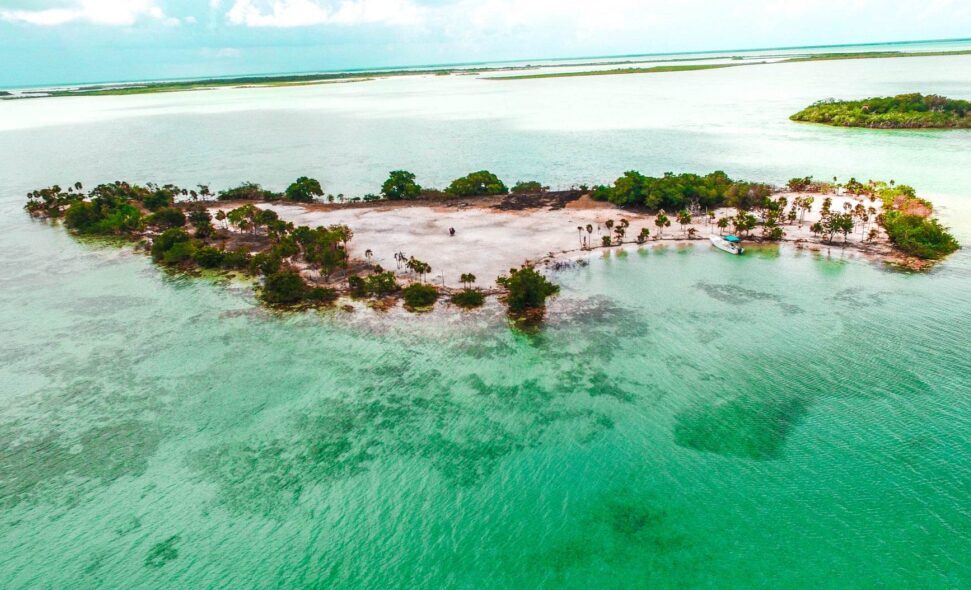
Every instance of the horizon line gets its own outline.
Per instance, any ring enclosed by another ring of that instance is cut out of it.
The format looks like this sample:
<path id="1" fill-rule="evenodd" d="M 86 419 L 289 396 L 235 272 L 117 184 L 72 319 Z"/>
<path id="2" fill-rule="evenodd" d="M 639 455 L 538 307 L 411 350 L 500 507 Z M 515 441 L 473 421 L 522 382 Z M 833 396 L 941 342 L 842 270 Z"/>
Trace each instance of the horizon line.
<path id="1" fill-rule="evenodd" d="M 525 64 L 531 62 L 562 62 L 582 60 L 620 59 L 644 57 L 657 57 L 687 55 L 700 55 L 716 53 L 748 53 L 770 51 L 782 51 L 802 49 L 826 49 L 842 47 L 862 47 L 878 45 L 910 45 L 928 43 L 971 42 L 971 36 L 960 38 L 928 39 L 821 44 L 808 45 L 677 51 L 548 57 L 538 57 L 497 60 L 487 60 L 460 62 L 431 63 L 389 66 L 367 66 L 363 67 L 281 71 L 166 78 L 153 78 L 83 82 L 69 82 L 37 84 L 18 86 L 0 86 L 0 90 L 23 90 L 73 87 L 80 88 L 103 85 L 151 84 L 155 83 L 205 81 L 232 78 L 249 78 L 301 75 L 404 71 L 414 69 L 424 69 L 429 70 L 471 67 L 492 64 Z"/>

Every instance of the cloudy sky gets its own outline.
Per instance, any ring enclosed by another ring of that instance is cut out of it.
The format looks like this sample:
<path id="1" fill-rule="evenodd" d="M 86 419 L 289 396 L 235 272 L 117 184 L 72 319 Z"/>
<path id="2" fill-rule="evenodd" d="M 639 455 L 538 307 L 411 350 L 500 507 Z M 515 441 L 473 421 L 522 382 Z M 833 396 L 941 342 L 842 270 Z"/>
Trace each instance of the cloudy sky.
<path id="1" fill-rule="evenodd" d="M 0 0 L 0 87 L 24 85 L 298 71 L 557 57 L 708 50 L 971 37 L 971 0 L 304 0 Z"/>

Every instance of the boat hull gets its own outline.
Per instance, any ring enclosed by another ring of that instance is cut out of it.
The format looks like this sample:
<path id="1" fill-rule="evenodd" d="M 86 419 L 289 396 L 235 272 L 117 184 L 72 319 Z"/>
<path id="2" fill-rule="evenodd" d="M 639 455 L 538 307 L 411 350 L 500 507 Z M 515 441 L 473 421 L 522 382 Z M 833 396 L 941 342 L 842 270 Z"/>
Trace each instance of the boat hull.
<path id="1" fill-rule="evenodd" d="M 710 242 L 717 248 L 732 255 L 740 255 L 744 253 L 744 248 L 741 247 L 733 243 L 716 236 L 710 236 Z"/>

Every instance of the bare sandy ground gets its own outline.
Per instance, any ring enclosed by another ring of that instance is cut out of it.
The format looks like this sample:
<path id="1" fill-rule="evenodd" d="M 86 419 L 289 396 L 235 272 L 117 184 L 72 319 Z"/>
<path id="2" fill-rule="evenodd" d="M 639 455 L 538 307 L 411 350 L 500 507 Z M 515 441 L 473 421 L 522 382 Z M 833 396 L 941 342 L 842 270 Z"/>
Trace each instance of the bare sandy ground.
<path id="1" fill-rule="evenodd" d="M 652 234 L 646 245 L 686 241 L 688 227 L 696 228 L 696 243 L 705 244 L 710 234 L 719 234 L 718 227 L 706 223 L 703 215 L 696 216 L 683 232 L 671 213 L 672 226 L 663 230 L 663 239 L 658 239 L 654 215 L 633 213 L 584 197 L 561 210 L 531 209 L 516 211 L 501 211 L 480 203 L 463 208 L 425 205 L 378 204 L 365 207 L 325 207 L 294 204 L 259 204 L 277 212 L 280 217 L 297 225 L 320 226 L 343 224 L 353 229 L 354 236 L 350 243 L 351 258 L 364 259 L 366 250 L 372 251 L 372 261 L 407 278 L 408 273 L 395 262 L 395 252 L 413 256 L 430 264 L 433 270 L 428 279 L 437 284 L 458 288 L 460 274 L 470 272 L 477 276 L 479 287 L 492 287 L 499 275 L 528 261 L 541 264 L 574 258 L 583 254 L 580 237 L 585 235 L 594 247 L 600 249 L 601 237 L 610 233 L 604 224 L 609 219 L 617 223 L 622 217 L 630 222 L 623 245 L 611 247 L 639 247 L 635 239 L 643 226 Z M 784 224 L 785 240 L 813 250 L 832 247 L 810 232 L 810 226 L 819 219 L 823 196 L 815 195 L 815 204 L 802 223 Z M 858 227 L 849 238 L 849 245 L 872 255 L 884 257 L 890 252 L 883 234 L 874 242 L 866 242 Z M 880 208 L 878 203 L 831 195 L 833 212 L 843 211 L 843 202 Z M 716 217 L 734 216 L 735 209 L 719 209 Z M 588 224 L 595 228 L 591 235 L 576 229 Z M 783 193 L 791 204 L 798 193 Z M 835 238 L 837 248 L 843 243 L 842 235 Z M 751 233 L 757 238 L 762 228 L 758 228 Z M 449 236 L 449 227 L 457 230 L 454 236 Z"/>

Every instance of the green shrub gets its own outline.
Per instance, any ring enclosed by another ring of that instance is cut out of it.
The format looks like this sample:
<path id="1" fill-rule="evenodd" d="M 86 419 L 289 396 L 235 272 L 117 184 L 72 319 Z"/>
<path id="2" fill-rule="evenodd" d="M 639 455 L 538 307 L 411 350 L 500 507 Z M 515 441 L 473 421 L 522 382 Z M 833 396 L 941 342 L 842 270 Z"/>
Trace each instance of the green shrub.
<path id="1" fill-rule="evenodd" d="M 223 251 L 221 264 L 222 268 L 229 270 L 241 270 L 248 269 L 250 262 L 250 255 L 245 248 L 237 248 L 239 249 L 228 251 Z"/>
<path id="2" fill-rule="evenodd" d="M 504 183 L 494 174 L 486 170 L 482 170 L 454 180 L 444 191 L 450 195 L 462 197 L 473 196 L 498 195 L 507 193 L 508 189 Z"/>
<path id="3" fill-rule="evenodd" d="M 389 177 L 382 185 L 381 194 L 387 199 L 392 200 L 415 199 L 422 195 L 422 187 L 415 182 L 415 174 L 403 170 L 391 171 Z"/>
<path id="4" fill-rule="evenodd" d="M 463 308 L 468 309 L 479 307 L 483 305 L 485 300 L 485 297 L 481 290 L 468 288 L 452 295 L 450 299 L 451 303 Z"/>
<path id="5" fill-rule="evenodd" d="M 415 309 L 431 307 L 438 298 L 438 292 L 436 288 L 430 285 L 419 283 L 413 283 L 402 290 L 404 300 L 407 307 Z"/>
<path id="6" fill-rule="evenodd" d="M 558 293 L 560 289 L 531 267 L 525 266 L 520 269 L 514 269 L 508 277 L 504 276 L 498 277 L 497 282 L 508 290 L 506 301 L 508 307 L 511 312 L 520 313 L 532 309 L 538 309 L 545 306 L 546 299 Z"/>
<path id="7" fill-rule="evenodd" d="M 366 277 L 353 276 L 348 279 L 349 290 L 352 297 L 359 298 L 363 298 L 371 296 L 378 297 L 390 295 L 399 291 L 400 287 L 396 281 L 394 273 L 390 271 L 376 273 Z"/>
<path id="8" fill-rule="evenodd" d="M 90 201 L 76 201 L 71 204 L 65 215 L 65 225 L 69 228 L 83 234 L 100 235 L 116 235 L 128 233 L 141 228 L 141 214 L 137 207 L 125 200 L 113 197 L 98 197 Z"/>
<path id="9" fill-rule="evenodd" d="M 230 188 L 220 192 L 217 198 L 221 201 L 252 200 L 266 201 L 278 199 L 281 195 L 264 189 L 258 184 L 250 182 L 246 182 L 236 187 Z"/>
<path id="10" fill-rule="evenodd" d="M 174 244 L 162 255 L 161 262 L 166 265 L 177 265 L 194 260 L 196 249 L 195 243 L 191 240 L 178 242 Z"/>
<path id="11" fill-rule="evenodd" d="M 153 260 L 164 263 L 166 254 L 178 244 L 189 243 L 192 239 L 185 230 L 178 228 L 172 228 L 166 230 L 154 238 L 151 248 L 151 253 Z M 182 248 L 177 255 L 180 256 L 186 252 L 186 248 Z"/>
<path id="12" fill-rule="evenodd" d="M 299 178 L 286 189 L 285 196 L 287 200 L 299 202 L 313 202 L 315 197 L 324 195 L 320 182 L 314 179 L 305 176 Z"/>
<path id="13" fill-rule="evenodd" d="M 155 191 L 152 193 L 145 196 L 141 199 L 144 206 L 151 211 L 157 211 L 163 208 L 170 207 L 174 204 L 175 200 L 174 192 L 170 190 L 160 190 Z"/>
<path id="14" fill-rule="evenodd" d="M 163 228 L 183 227 L 186 223 L 186 217 L 182 211 L 175 207 L 161 207 L 146 218 L 146 223 Z"/>
<path id="15" fill-rule="evenodd" d="M 728 197 L 732 188 L 739 184 L 731 180 L 724 172 L 718 171 L 703 176 L 689 173 L 678 174 L 666 173 L 660 177 L 650 177 L 633 170 L 626 172 L 610 186 L 600 185 L 594 187 L 591 193 L 593 199 L 599 201 L 608 201 L 619 206 L 642 206 L 652 210 L 662 209 L 679 211 L 696 202 L 702 206 L 714 207 L 723 204 Z"/>
<path id="16" fill-rule="evenodd" d="M 307 301 L 314 303 L 330 303 L 336 300 L 338 296 L 337 291 L 331 288 L 315 287 L 308 290 L 305 297 Z"/>
<path id="17" fill-rule="evenodd" d="M 550 188 L 543 185 L 537 181 L 518 181 L 512 188 L 510 192 L 514 194 L 528 194 L 544 192 Z"/>
<path id="18" fill-rule="evenodd" d="M 290 305 L 301 302 L 308 293 L 309 288 L 296 270 L 283 270 L 269 275 L 265 279 L 262 291 L 262 299 L 268 303 L 276 305 Z"/>
<path id="19" fill-rule="evenodd" d="M 891 211 L 883 214 L 882 223 L 891 241 L 904 253 L 924 259 L 939 259 L 957 250 L 959 245 L 955 238 L 941 225 L 937 219 L 930 219 L 917 215 L 906 214 L 895 211 Z"/>
<path id="20" fill-rule="evenodd" d="M 367 289 L 368 293 L 373 296 L 386 296 L 397 292 L 400 288 L 395 278 L 394 272 L 389 271 L 374 274 L 366 278 Z"/>
<path id="21" fill-rule="evenodd" d="M 225 256 L 224 250 L 211 246 L 203 246 L 196 249 L 194 257 L 195 261 L 200 267 L 209 269 L 223 267 Z"/>
<path id="22" fill-rule="evenodd" d="M 282 265 L 282 257 L 271 251 L 269 252 L 262 252 L 255 255 L 249 260 L 249 272 L 254 275 L 262 274 L 267 276 L 279 272 Z"/>
<path id="23" fill-rule="evenodd" d="M 368 296 L 367 283 L 364 278 L 355 275 L 348 278 L 349 291 L 351 296 L 357 298 L 364 298 Z"/>

